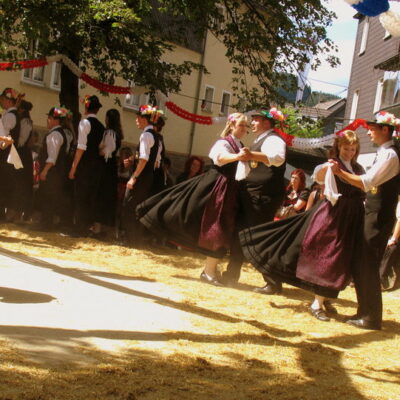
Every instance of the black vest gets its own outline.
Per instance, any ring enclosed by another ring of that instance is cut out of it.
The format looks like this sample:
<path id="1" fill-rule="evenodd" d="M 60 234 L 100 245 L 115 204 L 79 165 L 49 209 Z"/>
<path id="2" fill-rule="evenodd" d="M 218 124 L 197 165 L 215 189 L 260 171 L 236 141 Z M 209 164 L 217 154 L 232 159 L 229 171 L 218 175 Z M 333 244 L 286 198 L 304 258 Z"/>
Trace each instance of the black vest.
<path id="1" fill-rule="evenodd" d="M 142 173 L 149 174 L 153 174 L 154 172 L 154 167 L 156 160 L 161 139 L 160 140 L 161 135 L 157 133 L 152 129 L 145 130 L 153 136 L 154 141 L 154 145 L 151 147 L 150 151 L 149 158 L 142 172 Z M 139 146 L 140 148 L 140 143 Z M 138 150 L 139 152 L 139 147 Z"/>
<path id="2" fill-rule="evenodd" d="M 48 157 L 47 142 L 46 143 L 47 138 L 52 132 L 57 131 L 61 134 L 63 138 L 63 142 L 61 146 L 56 160 L 55 161 L 55 165 L 50 170 L 56 171 L 60 173 L 64 173 L 65 169 L 66 155 L 66 147 L 67 143 L 65 134 L 63 129 L 59 125 L 59 127 L 54 128 L 47 133 L 44 138 L 41 150 L 39 156 L 40 170 L 44 170 L 43 169 L 46 163 Z"/>
<path id="3" fill-rule="evenodd" d="M 99 153 L 99 146 L 103 138 L 104 132 L 105 129 L 103 125 L 98 119 L 93 117 L 86 118 L 90 123 L 91 129 L 87 137 L 86 151 L 84 153 L 82 157 L 82 161 L 85 159 L 100 159 L 101 157 Z"/>
<path id="4" fill-rule="evenodd" d="M 391 179 L 387 181 L 381 185 L 368 192 L 366 197 L 365 210 L 366 214 L 373 213 L 379 213 L 379 220 L 386 221 L 395 218 L 395 211 L 398 200 L 399 191 L 400 183 L 400 173 Z M 400 160 L 400 152 L 395 146 L 391 146 L 395 151 Z"/>
<path id="5" fill-rule="evenodd" d="M 285 193 L 284 179 L 284 175 L 286 167 L 286 162 L 278 167 L 272 166 L 268 166 L 261 162 L 257 162 L 254 166 L 254 162 L 248 161 L 251 169 L 246 179 L 246 186 L 249 193 L 267 195 L 272 197 L 279 196 Z M 250 147 L 251 151 L 261 152 L 262 145 L 267 138 L 271 136 L 276 136 L 280 137 L 276 132 L 270 132 L 262 139 Z"/>

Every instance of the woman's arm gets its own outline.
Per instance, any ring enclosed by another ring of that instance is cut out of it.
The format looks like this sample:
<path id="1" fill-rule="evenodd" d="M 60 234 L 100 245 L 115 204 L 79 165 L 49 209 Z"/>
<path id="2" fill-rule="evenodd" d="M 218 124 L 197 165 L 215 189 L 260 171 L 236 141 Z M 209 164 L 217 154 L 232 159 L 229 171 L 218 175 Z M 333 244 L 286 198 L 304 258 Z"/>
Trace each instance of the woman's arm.
<path id="1" fill-rule="evenodd" d="M 305 211 L 308 211 L 314 205 L 315 197 L 317 193 L 317 191 L 315 190 L 313 191 L 312 191 L 308 199 L 306 206 Z"/>
<path id="2" fill-rule="evenodd" d="M 297 212 L 301 211 L 306 205 L 307 203 L 306 201 L 302 199 L 298 199 L 296 203 L 293 205 L 293 209 Z"/>

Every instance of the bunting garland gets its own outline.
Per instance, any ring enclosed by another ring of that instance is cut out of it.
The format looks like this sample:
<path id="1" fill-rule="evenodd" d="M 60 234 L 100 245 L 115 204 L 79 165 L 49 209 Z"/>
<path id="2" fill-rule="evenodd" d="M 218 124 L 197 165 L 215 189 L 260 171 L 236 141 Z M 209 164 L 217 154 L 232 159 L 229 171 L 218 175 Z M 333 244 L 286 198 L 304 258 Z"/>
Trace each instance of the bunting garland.
<path id="1" fill-rule="evenodd" d="M 71 70 L 71 72 L 88 84 L 101 91 L 116 94 L 132 94 L 132 88 L 126 87 L 111 85 L 98 81 L 82 71 L 73 61 L 64 55 L 54 55 L 42 59 L 18 61 L 14 62 L 0 62 L 0 71 L 10 71 L 23 69 L 43 67 L 53 62 L 61 62 Z M 353 122 L 335 134 L 333 134 L 319 138 L 300 138 L 286 133 L 282 130 L 274 129 L 290 147 L 301 149 L 319 148 L 331 145 L 336 135 L 348 129 L 354 130 L 360 127 L 367 127 L 366 121 L 362 119 L 358 119 Z M 211 125 L 226 122 L 227 117 L 213 117 L 200 115 L 192 113 L 180 107 L 176 104 L 170 101 L 166 101 L 165 105 L 172 113 L 186 120 L 203 125 Z M 245 114 L 251 116 L 255 111 L 249 111 Z"/>
<path id="2" fill-rule="evenodd" d="M 0 71 L 10 71 L 24 69 L 43 67 L 53 62 L 62 62 L 75 75 L 93 87 L 101 91 L 116 94 L 127 94 L 131 93 L 131 88 L 106 84 L 101 82 L 85 73 L 70 59 L 64 55 L 57 55 L 53 56 L 50 56 L 43 59 L 28 60 L 11 62 L 0 62 Z"/>
<path id="3" fill-rule="evenodd" d="M 212 118 L 207 116 L 203 116 L 191 113 L 183 109 L 174 103 L 170 101 L 166 101 L 165 105 L 170 111 L 184 119 L 193 122 L 206 125 L 210 125 L 214 123 L 213 122 Z"/>

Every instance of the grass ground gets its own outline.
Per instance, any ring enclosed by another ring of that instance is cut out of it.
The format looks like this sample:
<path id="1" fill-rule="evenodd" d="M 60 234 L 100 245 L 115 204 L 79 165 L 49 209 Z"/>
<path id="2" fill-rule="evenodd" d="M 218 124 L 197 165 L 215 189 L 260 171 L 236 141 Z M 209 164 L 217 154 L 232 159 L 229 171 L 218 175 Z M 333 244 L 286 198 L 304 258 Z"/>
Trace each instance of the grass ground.
<path id="1" fill-rule="evenodd" d="M 204 259 L 192 253 L 168 249 L 137 250 L 89 239 L 81 240 L 43 233 L 33 233 L 24 228 L 9 224 L 0 227 L 0 242 L 2 248 L 40 259 L 52 259 L 64 268 L 73 270 L 76 276 L 93 273 L 168 285 L 176 295 L 172 297 L 150 297 L 148 301 L 155 301 L 186 313 L 190 321 L 190 329 L 170 330 L 161 334 L 129 332 L 124 339 L 124 352 L 110 352 L 100 346 L 76 345 L 74 350 L 87 356 L 92 362 L 80 363 L 67 362 L 54 365 L 33 360 L 6 338 L 0 342 L 0 400 L 23 400 L 116 399 L 120 400 L 175 399 L 203 400 L 207 399 L 340 400 L 400 400 L 400 291 L 384 293 L 384 323 L 382 331 L 362 331 L 341 322 L 342 316 L 353 314 L 357 305 L 353 288 L 345 289 L 336 304 L 339 311 L 338 318 L 327 323 L 318 321 L 308 314 L 307 306 L 313 296 L 296 288 L 285 286 L 283 295 L 266 296 L 253 293 L 251 289 L 262 284 L 261 276 L 248 264 L 244 268 L 239 289 L 219 288 L 201 283 L 198 279 Z M 62 336 L 62 340 L 73 343 L 74 332 Z M 46 336 L 42 340 L 51 342 L 51 338 Z"/>

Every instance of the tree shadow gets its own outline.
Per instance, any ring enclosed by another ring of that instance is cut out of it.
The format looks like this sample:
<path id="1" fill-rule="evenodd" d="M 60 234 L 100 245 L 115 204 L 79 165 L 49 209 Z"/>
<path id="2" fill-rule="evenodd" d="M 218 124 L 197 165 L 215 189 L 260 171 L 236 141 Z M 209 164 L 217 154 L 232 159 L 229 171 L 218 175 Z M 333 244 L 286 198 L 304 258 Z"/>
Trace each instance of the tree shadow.
<path id="1" fill-rule="evenodd" d="M 46 294 L 28 291 L 12 288 L 0 287 L 0 302 L 7 303 L 14 303 L 18 304 L 29 303 L 45 303 L 50 302 L 56 298 Z"/>
<path id="2" fill-rule="evenodd" d="M 129 400 L 150 399 L 217 400 L 263 400 L 267 399 L 282 400 L 296 399 L 319 400 L 366 400 L 370 398 L 362 394 L 355 386 L 342 364 L 344 353 L 316 343 L 292 343 L 265 335 L 213 335 L 193 334 L 186 332 L 169 332 L 164 334 L 141 332 L 111 332 L 111 335 L 131 340 L 188 340 L 187 346 L 194 342 L 233 344 L 245 341 L 263 346 L 264 351 L 284 351 L 288 348 L 294 350 L 287 360 L 284 355 L 278 355 L 276 360 L 272 358 L 267 361 L 256 356 L 248 357 L 233 348 L 222 353 L 230 362 L 215 363 L 205 355 L 187 355 L 182 352 L 160 356 L 159 351 L 130 348 L 118 353 L 105 352 L 89 344 L 79 349 L 91 363 L 86 367 L 77 362 L 61 364 L 43 369 L 46 373 L 32 373 L 24 366 L 33 364 L 20 358 L 5 361 L 14 368 L 0 369 L 0 391 L 4 398 L 29 393 L 30 399 L 67 398 L 93 398 Z M 81 337 L 85 335 L 93 335 L 108 336 L 110 332 L 100 331 L 79 332 L 75 331 L 55 332 L 51 330 L 40 332 L 55 340 L 61 337 Z M 9 331 L 17 327 L 4 327 L 1 332 Z M 298 365 L 285 368 L 285 363 L 295 363 Z M 293 373 L 296 367 L 299 373 Z"/>

